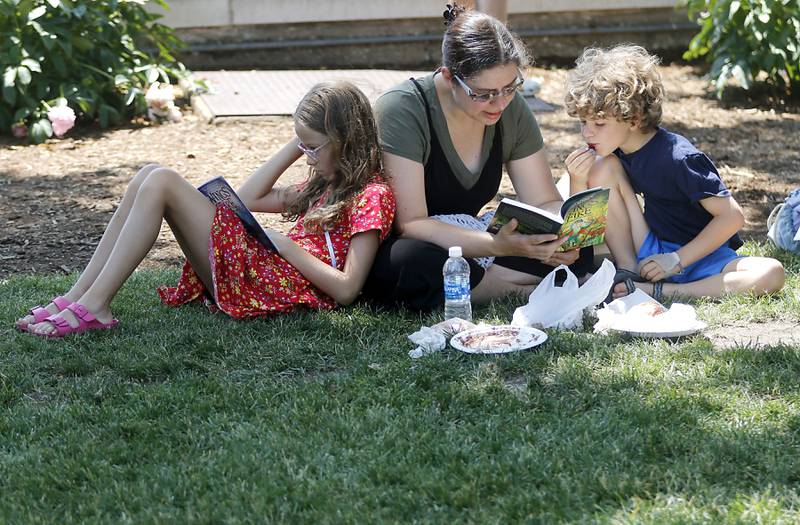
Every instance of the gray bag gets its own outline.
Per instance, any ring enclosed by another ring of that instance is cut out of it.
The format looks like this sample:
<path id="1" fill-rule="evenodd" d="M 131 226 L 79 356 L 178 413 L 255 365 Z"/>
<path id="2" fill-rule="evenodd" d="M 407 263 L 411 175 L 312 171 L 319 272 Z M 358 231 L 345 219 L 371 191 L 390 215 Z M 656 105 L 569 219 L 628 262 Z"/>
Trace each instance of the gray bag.
<path id="1" fill-rule="evenodd" d="M 778 247 L 800 255 L 800 241 L 795 241 L 794 238 L 797 232 L 793 224 L 793 206 L 784 202 L 776 206 L 771 212 L 767 221 L 768 238 Z M 790 198 L 800 194 L 800 188 L 799 188 L 790 193 Z"/>

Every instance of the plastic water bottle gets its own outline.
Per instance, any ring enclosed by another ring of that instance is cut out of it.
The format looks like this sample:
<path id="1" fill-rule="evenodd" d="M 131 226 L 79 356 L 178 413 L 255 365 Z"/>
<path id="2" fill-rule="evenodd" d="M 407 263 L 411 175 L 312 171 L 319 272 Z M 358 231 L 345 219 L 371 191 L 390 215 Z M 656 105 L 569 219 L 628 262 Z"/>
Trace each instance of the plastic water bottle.
<path id="1" fill-rule="evenodd" d="M 455 317 L 470 321 L 472 320 L 470 285 L 470 266 L 462 256 L 462 250 L 460 246 L 449 247 L 449 258 L 445 263 L 443 269 L 445 302 L 444 315 L 445 320 Z"/>

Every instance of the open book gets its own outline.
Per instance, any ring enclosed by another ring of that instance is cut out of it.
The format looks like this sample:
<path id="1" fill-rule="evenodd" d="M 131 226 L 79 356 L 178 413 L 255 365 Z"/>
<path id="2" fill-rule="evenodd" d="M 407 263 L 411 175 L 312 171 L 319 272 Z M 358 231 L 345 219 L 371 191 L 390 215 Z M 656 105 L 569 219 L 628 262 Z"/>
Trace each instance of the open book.
<path id="1" fill-rule="evenodd" d="M 543 234 L 550 233 L 569 238 L 560 246 L 559 251 L 566 251 L 593 245 L 603 242 L 607 219 L 609 189 L 597 187 L 578 192 L 565 200 L 558 215 L 540 208 L 507 198 L 502 199 L 493 218 L 487 228 L 488 232 L 495 233 L 514 217 L 519 223 L 516 231 L 523 234 Z"/>
<path id="2" fill-rule="evenodd" d="M 222 176 L 218 176 L 199 186 L 198 190 L 210 200 L 214 204 L 223 203 L 229 207 L 238 217 L 241 221 L 246 231 L 267 248 L 272 251 L 279 252 L 266 232 L 226 180 Z"/>

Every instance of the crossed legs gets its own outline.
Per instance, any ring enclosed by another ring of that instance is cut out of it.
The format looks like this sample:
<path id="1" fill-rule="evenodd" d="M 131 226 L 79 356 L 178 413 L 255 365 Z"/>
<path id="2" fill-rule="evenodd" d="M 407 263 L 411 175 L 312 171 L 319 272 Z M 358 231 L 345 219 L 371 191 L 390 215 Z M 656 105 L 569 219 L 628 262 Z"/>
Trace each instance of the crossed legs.
<path id="1" fill-rule="evenodd" d="M 144 258 L 157 238 L 163 218 L 167 220 L 184 253 L 207 288 L 212 289 L 211 272 L 207 246 L 215 209 L 209 201 L 175 171 L 153 164 L 144 167 L 135 175 L 128 187 L 118 208 L 108 225 L 90 261 L 74 285 L 64 296 L 70 302 L 76 302 L 84 306 L 100 321 L 105 323 L 111 320 L 110 302 L 127 279 Z M 50 321 L 29 326 L 30 331 L 42 335 L 50 334 L 55 328 Z M 74 327 L 78 322 L 68 309 L 60 313 Z M 45 307 L 52 313 L 57 313 L 58 308 L 52 303 Z"/>
<path id="2" fill-rule="evenodd" d="M 762 295 L 777 292 L 783 287 L 785 279 L 785 271 L 780 262 L 772 258 L 758 257 L 743 257 L 729 262 L 720 273 L 700 280 L 686 283 L 663 283 L 662 295 L 666 297 L 681 297 L 698 298 L 703 297 L 718 298 L 731 293 L 751 293 L 755 295 Z M 634 283 L 636 287 L 651 295 L 653 291 L 653 283 Z M 615 286 L 614 297 L 625 295 L 624 284 Z"/>
<path id="3" fill-rule="evenodd" d="M 605 240 L 618 268 L 625 269 L 638 273 L 637 254 L 649 231 L 636 196 L 619 161 L 615 157 L 609 156 L 596 161 L 589 175 L 589 187 L 601 186 L 610 188 L 608 221 Z M 697 281 L 686 283 L 663 283 L 662 294 L 666 296 L 699 297 L 717 298 L 729 293 L 752 293 L 758 295 L 775 292 L 783 287 L 785 278 L 784 269 L 780 262 L 774 259 L 761 257 L 745 257 L 730 261 L 720 273 Z M 626 283 L 618 283 L 611 292 L 614 299 L 628 294 Z M 648 282 L 638 283 L 634 285 L 652 296 L 653 284 Z"/>

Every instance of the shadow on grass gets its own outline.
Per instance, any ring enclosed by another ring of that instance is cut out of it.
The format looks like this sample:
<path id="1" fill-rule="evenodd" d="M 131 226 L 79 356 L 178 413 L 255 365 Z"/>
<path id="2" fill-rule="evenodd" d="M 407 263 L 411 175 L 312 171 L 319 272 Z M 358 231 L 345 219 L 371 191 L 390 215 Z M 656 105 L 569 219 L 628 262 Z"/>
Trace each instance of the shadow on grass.
<path id="1" fill-rule="evenodd" d="M 112 305 L 122 324 L 114 331 L 44 342 L 8 328 L 31 296 L 47 297 L 62 290 L 74 277 L 14 278 L 0 284 L 1 353 L 0 398 L 11 435 L 24 436 L 23 443 L 3 442 L 2 447 L 19 453 L 13 469 L 6 468 L 10 503 L 28 489 L 38 494 L 36 508 L 43 516 L 53 502 L 91 490 L 102 500 L 120 491 L 128 494 L 129 515 L 143 515 L 154 497 L 163 503 L 157 512 L 183 516 L 189 507 L 213 521 L 224 516 L 246 516 L 262 508 L 281 509 L 283 521 L 319 521 L 332 514 L 389 521 L 399 515 L 410 521 L 540 521 L 605 521 L 642 507 L 670 513 L 669 501 L 681 500 L 711 519 L 723 516 L 743 497 L 768 490 L 779 506 L 790 507 L 798 476 L 796 448 L 799 357 L 796 348 L 718 351 L 700 337 L 670 343 L 551 331 L 549 341 L 535 351 L 492 357 L 445 352 L 410 361 L 406 335 L 437 317 L 360 305 L 331 312 L 291 314 L 240 323 L 195 306 L 172 309 L 159 306 L 153 288 L 177 278 L 177 271 L 136 273 Z M 476 310 L 479 318 L 493 323 L 509 319 L 517 300 L 509 299 Z M 94 515 L 102 509 L 81 506 L 78 516 Z M 249 500 L 253 507 L 229 507 L 229 503 Z"/>

